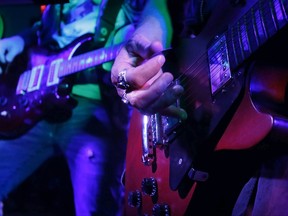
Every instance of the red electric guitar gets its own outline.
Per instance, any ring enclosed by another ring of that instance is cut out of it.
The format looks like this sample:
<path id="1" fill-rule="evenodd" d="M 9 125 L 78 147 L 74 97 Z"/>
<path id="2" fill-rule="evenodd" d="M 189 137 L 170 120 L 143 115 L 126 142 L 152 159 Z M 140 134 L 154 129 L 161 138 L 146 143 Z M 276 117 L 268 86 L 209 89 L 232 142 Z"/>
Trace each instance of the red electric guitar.
<path id="1" fill-rule="evenodd" d="M 148 116 L 142 116 L 138 113 L 134 112 L 132 119 L 127 152 L 127 162 L 125 178 L 126 198 L 125 215 L 165 215 L 180 216 L 184 214 L 197 183 L 206 181 L 209 175 L 206 171 L 209 154 L 216 150 L 235 150 L 251 148 L 269 136 L 281 137 L 288 141 L 288 130 L 287 95 L 288 78 L 287 67 L 270 68 L 252 67 L 249 61 L 263 50 L 268 43 L 273 43 L 274 38 L 287 35 L 288 11 L 288 0 L 254 0 L 246 1 L 246 5 L 233 7 L 227 0 L 221 0 L 201 34 L 196 38 L 183 41 L 183 45 L 179 47 L 180 52 L 176 52 L 180 60 L 176 82 L 180 82 L 186 91 L 178 103 L 188 112 L 188 119 L 184 122 L 157 114 Z M 185 187 L 188 178 L 191 184 L 186 187 L 186 195 L 181 188 Z"/>

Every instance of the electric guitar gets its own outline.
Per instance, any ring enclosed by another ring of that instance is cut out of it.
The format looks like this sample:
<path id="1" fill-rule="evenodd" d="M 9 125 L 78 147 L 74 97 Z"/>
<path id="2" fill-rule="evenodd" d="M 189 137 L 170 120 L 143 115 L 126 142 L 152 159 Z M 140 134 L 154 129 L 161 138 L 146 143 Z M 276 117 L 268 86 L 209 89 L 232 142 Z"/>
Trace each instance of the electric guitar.
<path id="1" fill-rule="evenodd" d="M 209 156 L 213 151 L 249 149 L 269 137 L 288 139 L 288 129 L 287 94 L 288 74 L 286 68 L 270 68 L 266 70 L 259 66 L 253 67 L 252 61 L 269 44 L 273 44 L 274 39 L 287 35 L 288 11 L 288 0 L 250 0 L 241 6 L 232 6 L 228 0 L 220 0 L 201 34 L 192 39 L 183 40 L 181 45 L 175 49 L 180 63 L 176 67 L 177 74 L 175 82 L 180 82 L 184 88 L 184 95 L 180 98 L 179 103 L 188 113 L 188 118 L 184 123 L 177 119 L 163 116 L 157 114 L 146 116 L 135 115 L 140 126 L 136 127 L 132 117 L 133 128 L 129 129 L 135 132 L 129 134 L 125 179 L 126 193 L 126 215 L 183 215 L 195 188 L 198 182 L 205 182 L 209 177 Z M 138 158 L 132 157 L 133 153 L 138 155 Z M 141 139 L 137 138 L 140 133 Z"/>
<path id="2" fill-rule="evenodd" d="M 46 119 L 49 121 L 65 121 L 71 114 L 72 109 L 77 105 L 77 101 L 70 96 L 73 84 L 73 79 L 70 79 L 72 74 L 82 71 L 89 68 L 94 67 L 114 59 L 122 44 L 119 44 L 112 47 L 103 48 L 81 54 L 74 56 L 81 47 L 92 40 L 92 36 L 87 34 L 72 42 L 71 44 L 57 52 L 38 47 L 33 47 L 23 54 L 17 56 L 13 62 L 7 66 L 5 73 L 1 75 L 0 82 L 0 137 L 6 139 L 14 138 L 23 134 L 33 127 L 39 120 Z"/>

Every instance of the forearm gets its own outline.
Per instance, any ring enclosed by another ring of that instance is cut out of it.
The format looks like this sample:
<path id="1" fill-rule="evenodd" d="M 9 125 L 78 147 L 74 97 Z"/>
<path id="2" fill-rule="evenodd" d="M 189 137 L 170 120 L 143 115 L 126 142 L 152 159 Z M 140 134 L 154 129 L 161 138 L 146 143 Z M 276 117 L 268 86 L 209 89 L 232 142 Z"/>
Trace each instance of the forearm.
<path id="1" fill-rule="evenodd" d="M 143 12 L 141 21 L 138 26 L 134 34 L 141 34 L 145 36 L 147 38 L 152 41 L 156 40 L 162 42 L 163 46 L 166 47 L 170 46 L 172 33 L 172 27 L 170 17 L 167 6 L 166 2 L 168 2 L 165 0 L 149 0 Z"/>
<path id="2" fill-rule="evenodd" d="M 37 32 L 40 27 L 40 24 L 39 23 L 35 23 L 33 27 L 25 30 L 19 33 L 18 35 L 23 38 L 25 45 L 25 46 L 29 46 L 36 45 L 37 43 Z"/>

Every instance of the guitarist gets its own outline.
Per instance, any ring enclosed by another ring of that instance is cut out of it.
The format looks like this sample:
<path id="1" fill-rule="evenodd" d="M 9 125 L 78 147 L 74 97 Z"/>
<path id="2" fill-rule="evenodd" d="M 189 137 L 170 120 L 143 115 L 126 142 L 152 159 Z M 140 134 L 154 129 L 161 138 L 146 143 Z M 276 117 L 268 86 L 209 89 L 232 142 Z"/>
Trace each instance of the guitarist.
<path id="1" fill-rule="evenodd" d="M 75 214 L 79 216 L 100 215 L 121 215 L 123 187 L 121 183 L 121 177 L 124 167 L 125 154 L 127 137 L 127 129 L 129 121 L 129 108 L 118 99 L 116 92 L 110 81 L 109 68 L 111 64 L 107 63 L 101 67 L 85 71 L 73 78 L 74 83 L 71 96 L 79 102 L 68 120 L 63 122 L 41 121 L 23 135 L 8 140 L 0 139 L 0 200 L 5 203 L 5 199 L 9 194 L 15 188 L 38 168 L 46 160 L 61 151 L 67 160 L 69 168 L 74 194 Z M 0 41 L 0 62 L 4 64 L 13 63 L 14 57 L 26 50 L 35 47 L 58 53 L 82 36 L 88 33 L 93 35 L 93 43 L 88 46 L 83 45 L 79 48 L 81 53 L 106 46 L 108 47 L 126 40 L 133 31 L 146 0 L 127 0 L 123 1 L 103 0 L 70 0 L 69 3 L 47 5 L 41 20 L 30 29 Z M 5 71 L 2 67 L 2 76 L 6 76 L 10 71 Z M 57 109 L 47 115 L 52 117 L 57 113 Z M 70 114 L 60 112 L 61 116 Z"/>
<path id="2" fill-rule="evenodd" d="M 124 103 L 128 103 L 139 110 L 143 114 L 151 114 L 158 113 L 170 116 L 175 116 L 184 120 L 188 117 L 186 111 L 174 105 L 176 101 L 184 92 L 184 88 L 177 84 L 172 88 L 168 88 L 174 77 L 171 73 L 160 70 L 165 62 L 165 56 L 158 53 L 169 46 L 171 27 L 173 31 L 173 45 L 177 45 L 177 38 L 197 38 L 209 17 L 211 11 L 223 6 L 224 1 L 194 0 L 173 1 L 165 0 L 150 0 L 146 6 L 142 21 L 129 42 L 120 52 L 116 59 L 112 68 L 111 79 Z M 288 193 L 288 165 L 287 138 L 279 136 L 276 141 L 272 140 L 259 148 L 249 149 L 248 153 L 252 153 L 251 157 L 242 158 L 237 167 L 237 158 L 233 157 L 235 151 L 230 158 L 219 163 L 217 154 L 205 159 L 209 159 L 212 165 L 210 176 L 206 182 L 198 184 L 187 211 L 187 215 L 287 215 Z M 267 45 L 255 59 L 255 68 L 270 68 L 272 74 L 278 70 L 287 71 L 287 56 L 278 54 L 280 50 L 287 51 L 287 40 L 281 40 L 283 38 L 276 38 L 280 40 L 275 40 L 272 46 Z M 234 7 L 241 7 L 250 1 L 229 1 Z M 284 108 L 287 116 L 287 81 L 286 84 Z M 287 9 L 287 1 L 281 1 L 284 5 Z M 170 16 L 168 9 L 171 4 Z M 192 146 L 193 140 L 190 140 Z"/>

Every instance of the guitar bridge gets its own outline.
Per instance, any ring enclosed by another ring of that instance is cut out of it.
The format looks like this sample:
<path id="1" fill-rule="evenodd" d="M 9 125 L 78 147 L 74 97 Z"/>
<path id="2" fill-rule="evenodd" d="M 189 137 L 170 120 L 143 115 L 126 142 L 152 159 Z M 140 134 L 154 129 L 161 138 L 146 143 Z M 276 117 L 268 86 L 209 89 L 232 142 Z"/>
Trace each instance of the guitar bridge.
<path id="1" fill-rule="evenodd" d="M 144 114 L 142 121 L 142 161 L 145 165 L 150 166 L 154 162 L 155 156 L 155 149 L 158 148 L 163 149 L 167 149 L 168 144 L 173 140 L 176 135 L 175 129 L 179 126 L 181 122 L 179 119 L 160 115 L 161 114 L 154 114 L 149 116 Z"/>

